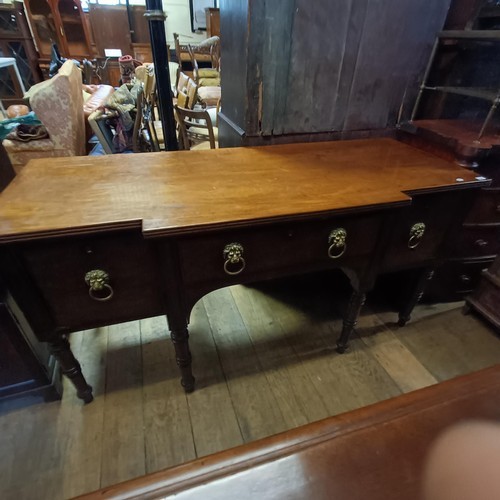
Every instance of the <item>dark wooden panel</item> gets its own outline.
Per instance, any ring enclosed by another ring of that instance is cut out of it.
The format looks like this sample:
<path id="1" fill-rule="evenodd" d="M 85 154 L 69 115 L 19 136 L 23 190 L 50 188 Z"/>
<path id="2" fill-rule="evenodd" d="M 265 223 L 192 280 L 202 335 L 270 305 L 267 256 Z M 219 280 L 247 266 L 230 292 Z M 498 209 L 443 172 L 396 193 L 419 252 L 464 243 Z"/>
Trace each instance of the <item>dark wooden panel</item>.
<path id="1" fill-rule="evenodd" d="M 131 6 L 131 14 L 134 32 L 134 43 L 150 43 L 150 38 L 149 27 L 148 22 L 144 16 L 145 11 L 145 7 L 140 5 Z"/>
<path id="2" fill-rule="evenodd" d="M 395 125 L 399 109 L 404 97 L 414 99 L 415 89 L 429 56 L 436 33 L 442 27 L 449 4 L 449 0 L 442 0 L 430 3 L 424 0 L 391 0 L 381 1 L 371 0 L 368 5 L 365 24 L 350 95 L 346 120 L 343 128 L 347 130 L 381 128 L 390 125 Z"/>
<path id="3" fill-rule="evenodd" d="M 357 20 L 364 20 L 363 9 L 356 6 L 367 2 L 342 2 L 334 7 L 328 0 L 315 3 L 314 9 L 307 0 L 297 0 L 297 9 L 295 14 L 291 42 L 291 57 L 288 81 L 281 82 L 281 93 L 287 92 L 286 111 L 285 116 L 276 116 L 275 134 L 289 133 L 319 132 L 340 129 L 333 123 L 336 112 L 336 101 L 342 98 L 340 86 L 343 67 L 351 65 L 357 54 L 357 42 L 350 37 L 354 32 L 359 37 Z M 355 19 L 350 18 L 354 9 Z M 269 106 L 265 100 L 265 110 Z M 346 44 L 349 38 L 350 45 Z"/>
<path id="4" fill-rule="evenodd" d="M 221 17 L 221 77 L 222 97 L 224 113 L 229 119 L 242 129 L 246 130 L 246 120 L 245 115 L 247 108 L 246 90 L 248 31 L 247 17 L 249 8 L 247 0 L 220 0 Z"/>
<path id="5" fill-rule="evenodd" d="M 93 37 L 96 44 L 96 48 L 98 56 L 104 57 L 104 49 L 120 49 L 123 55 L 131 53 L 131 39 L 128 24 L 128 19 L 126 9 L 121 6 L 103 6 L 96 4 L 90 4 L 90 11 L 89 15 L 90 21 L 93 31 Z"/>
<path id="6" fill-rule="evenodd" d="M 279 135 L 283 133 L 282 117 L 287 111 L 287 98 L 290 57 L 296 31 L 292 28 L 296 11 L 296 1 L 282 0 L 272 3 L 268 2 L 264 3 L 263 29 L 257 31 L 263 35 L 262 67 L 262 91 L 258 93 L 262 100 L 261 108 L 262 112 L 260 129 L 263 135 Z M 318 8 L 313 10 L 317 12 Z"/>
<path id="7" fill-rule="evenodd" d="M 236 4 L 221 9 L 222 17 L 230 21 L 237 13 L 249 19 L 239 18 L 239 26 L 230 28 L 230 36 L 223 35 L 223 59 L 229 59 L 230 65 L 223 64 L 233 80 L 223 79 L 224 112 L 228 118 L 245 131 L 246 138 L 258 137 L 260 143 L 267 142 L 269 136 L 327 133 L 359 130 L 384 129 L 395 126 L 401 109 L 409 113 L 436 34 L 442 27 L 450 0 L 440 0 L 429 5 L 425 0 L 391 0 L 387 1 L 369 0 L 343 2 L 333 5 L 329 0 L 316 0 L 313 10 L 306 0 L 269 2 L 254 0 L 249 6 Z"/>

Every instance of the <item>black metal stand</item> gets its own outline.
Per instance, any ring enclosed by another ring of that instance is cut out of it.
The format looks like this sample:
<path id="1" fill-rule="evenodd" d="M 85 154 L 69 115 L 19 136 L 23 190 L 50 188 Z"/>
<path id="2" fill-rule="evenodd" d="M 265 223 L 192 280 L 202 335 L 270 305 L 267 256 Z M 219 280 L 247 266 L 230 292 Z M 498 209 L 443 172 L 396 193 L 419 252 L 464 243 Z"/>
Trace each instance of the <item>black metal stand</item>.
<path id="1" fill-rule="evenodd" d="M 171 85 L 168 64 L 167 46 L 164 25 L 165 15 L 162 9 L 162 0 L 146 0 L 146 10 L 145 15 L 149 23 L 153 60 L 155 68 L 156 84 L 161 123 L 162 122 L 163 133 L 166 149 L 170 151 L 179 149 L 176 136 L 176 130 L 171 93 Z"/>

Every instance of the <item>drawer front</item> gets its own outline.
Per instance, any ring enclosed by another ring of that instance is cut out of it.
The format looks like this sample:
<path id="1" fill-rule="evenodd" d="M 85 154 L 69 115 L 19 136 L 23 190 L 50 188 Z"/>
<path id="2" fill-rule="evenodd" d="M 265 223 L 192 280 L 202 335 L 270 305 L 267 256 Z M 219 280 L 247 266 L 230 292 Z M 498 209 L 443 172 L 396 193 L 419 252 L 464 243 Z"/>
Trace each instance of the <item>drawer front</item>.
<path id="1" fill-rule="evenodd" d="M 26 268 L 49 306 L 58 327 L 70 330 L 109 324 L 160 314 L 164 312 L 162 304 L 157 267 L 151 250 L 139 233 L 119 233 L 119 234 L 66 239 L 47 242 L 35 242 L 21 246 L 20 252 Z M 91 291 L 85 279 L 86 274 L 93 270 L 104 270 L 109 276 L 109 283 L 100 291 Z"/>
<path id="2" fill-rule="evenodd" d="M 281 275 L 305 272 L 312 270 L 363 264 L 373 251 L 379 232 L 382 217 L 378 215 L 362 215 L 358 216 L 330 218 L 318 221 L 283 224 L 237 230 L 232 230 L 197 236 L 179 238 L 178 243 L 183 281 L 187 287 L 205 284 L 220 286 L 276 277 Z M 240 260 L 224 252 L 226 246 L 233 243 L 239 244 L 242 252 Z"/>
<path id="3" fill-rule="evenodd" d="M 500 223 L 500 188 L 487 188 L 482 189 L 466 221 L 468 223 Z"/>
<path id="4" fill-rule="evenodd" d="M 437 257 L 454 217 L 455 210 L 461 201 L 460 192 L 449 192 L 429 195 L 415 196 L 412 201 L 412 205 L 401 209 L 394 227 L 383 261 L 383 270 L 389 271 L 418 265 Z"/>
<path id="5" fill-rule="evenodd" d="M 451 301 L 463 299 L 469 294 L 479 285 L 482 273 L 491 266 L 492 260 L 482 260 L 470 260 L 472 261 L 452 260 L 448 261 L 437 269 L 435 275 L 426 288 L 425 295 L 428 300 L 435 301 Z"/>
<path id="6" fill-rule="evenodd" d="M 456 245 L 455 255 L 462 257 L 471 257 L 492 256 L 498 254 L 500 250 L 500 225 L 491 227 L 479 226 L 472 226 L 464 225 L 461 232 L 457 246 Z"/>

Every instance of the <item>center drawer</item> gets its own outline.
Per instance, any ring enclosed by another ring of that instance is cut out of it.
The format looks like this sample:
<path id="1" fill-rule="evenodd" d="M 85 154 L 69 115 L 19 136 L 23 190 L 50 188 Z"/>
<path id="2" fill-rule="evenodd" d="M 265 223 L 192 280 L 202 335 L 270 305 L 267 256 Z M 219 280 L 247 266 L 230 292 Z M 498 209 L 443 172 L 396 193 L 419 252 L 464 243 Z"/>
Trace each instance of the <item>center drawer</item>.
<path id="1" fill-rule="evenodd" d="M 70 330 L 88 328 L 161 314 L 165 312 L 161 297 L 158 268 L 149 245 L 143 239 L 140 233 L 128 232 L 97 236 L 34 242 L 22 245 L 17 249 L 25 267 L 49 307 L 58 327 Z M 86 281 L 87 273 L 92 271 L 104 271 L 108 277 L 101 290 L 91 291 L 90 281 Z"/>
<path id="2" fill-rule="evenodd" d="M 239 283 L 322 269 L 360 264 L 373 250 L 378 237 L 382 218 L 381 214 L 362 214 L 362 215 L 328 218 L 319 220 L 277 224 L 209 233 L 199 236 L 185 236 L 178 239 L 178 244 L 183 282 L 187 286 L 206 284 L 221 286 L 233 283 Z"/>

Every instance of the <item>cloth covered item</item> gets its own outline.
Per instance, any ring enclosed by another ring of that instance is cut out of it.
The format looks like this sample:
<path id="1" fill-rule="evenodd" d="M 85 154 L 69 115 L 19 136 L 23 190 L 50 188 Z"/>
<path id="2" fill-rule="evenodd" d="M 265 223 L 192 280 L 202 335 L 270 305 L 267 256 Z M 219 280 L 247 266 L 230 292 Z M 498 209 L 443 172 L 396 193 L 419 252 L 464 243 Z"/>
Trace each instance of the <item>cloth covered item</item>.
<path id="1" fill-rule="evenodd" d="M 118 117 L 113 119 L 113 123 L 116 133 L 113 139 L 113 144 L 118 151 L 122 152 L 128 149 L 132 146 L 132 136 L 135 119 L 135 114 L 138 95 L 142 88 L 142 84 L 138 82 L 132 85 L 123 85 L 116 90 L 108 99 L 105 105 L 107 109 L 118 111 Z"/>
<path id="2" fill-rule="evenodd" d="M 213 45 L 217 44 L 220 40 L 219 36 L 213 36 L 201 41 L 198 45 L 198 47 L 210 47 Z"/>
<path id="3" fill-rule="evenodd" d="M 48 138 L 49 136 L 46 128 L 42 125 L 23 124 L 19 124 L 13 131 L 8 134 L 6 138 L 10 140 L 25 142 L 42 139 Z"/>
<path id="4" fill-rule="evenodd" d="M 6 138 L 8 134 L 14 130 L 19 124 L 41 125 L 41 122 L 38 118 L 33 111 L 32 111 L 25 115 L 10 119 L 1 121 L 0 124 L 0 141 Z"/>

